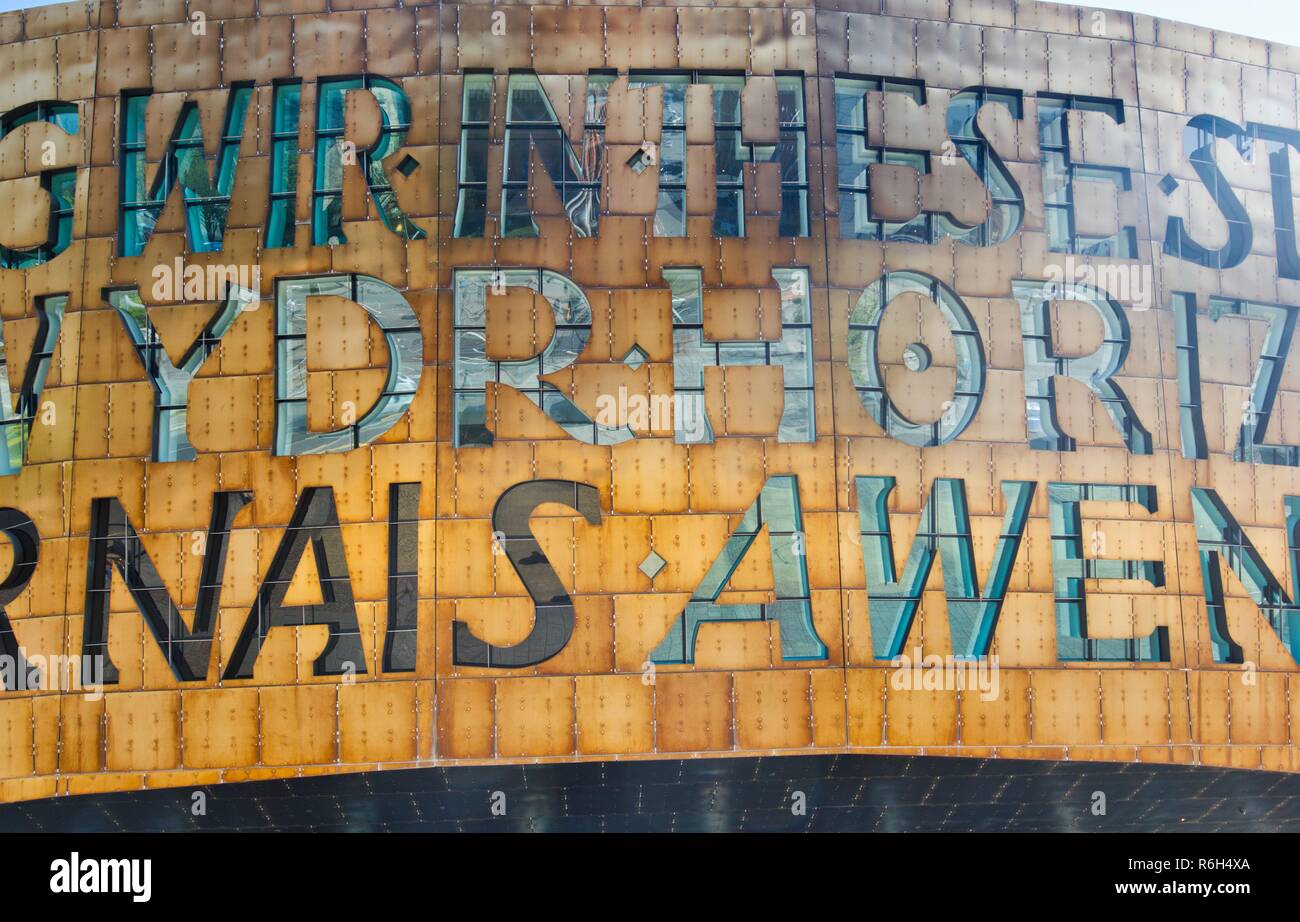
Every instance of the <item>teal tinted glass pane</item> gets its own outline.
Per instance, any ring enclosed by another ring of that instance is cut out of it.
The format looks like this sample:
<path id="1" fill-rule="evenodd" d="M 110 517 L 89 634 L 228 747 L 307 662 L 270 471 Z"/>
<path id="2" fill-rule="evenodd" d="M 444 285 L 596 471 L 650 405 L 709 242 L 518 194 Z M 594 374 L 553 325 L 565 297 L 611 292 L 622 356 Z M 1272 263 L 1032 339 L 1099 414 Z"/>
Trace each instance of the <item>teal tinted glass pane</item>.
<path id="1" fill-rule="evenodd" d="M 869 82 L 840 78 L 835 79 L 835 114 L 837 127 L 862 131 L 866 130 L 866 95 L 873 86 Z"/>
<path id="2" fill-rule="evenodd" d="M 767 347 L 765 342 L 739 341 L 724 340 L 716 344 L 719 363 L 729 365 L 761 365 L 766 364 L 767 356 Z"/>
<path id="3" fill-rule="evenodd" d="M 234 88 L 228 100 L 226 115 L 222 128 L 222 140 L 233 145 L 238 145 L 242 139 L 244 125 L 253 94 L 252 84 L 241 84 Z"/>
<path id="4" fill-rule="evenodd" d="M 268 247 L 279 247 L 292 246 L 295 238 L 294 215 L 294 199 L 273 199 L 270 204 L 267 226 Z"/>
<path id="5" fill-rule="evenodd" d="M 855 134 L 840 133 L 837 137 L 837 181 L 840 186 L 846 186 L 866 190 L 868 185 L 869 166 L 876 158 L 867 151 L 862 137 Z"/>
<path id="6" fill-rule="evenodd" d="M 456 237 L 468 237 L 481 236 L 485 233 L 486 217 L 486 189 L 474 188 L 462 188 L 459 193 L 454 231 Z"/>
<path id="7" fill-rule="evenodd" d="M 654 234 L 658 237 L 681 237 L 685 235 L 686 226 L 685 213 L 685 191 L 681 189 L 666 189 L 660 191 L 654 219 Z"/>
<path id="8" fill-rule="evenodd" d="M 1041 98 L 1038 101 L 1038 121 L 1040 145 L 1051 145 L 1060 146 L 1065 144 L 1065 129 L 1066 125 L 1065 116 L 1066 109 L 1062 106 Z"/>
<path id="9" fill-rule="evenodd" d="M 1049 240 L 1054 248 L 1067 245 L 1071 237 L 1071 215 L 1068 207 L 1049 207 L 1045 209 L 1044 218 L 1048 233 Z"/>
<path id="10" fill-rule="evenodd" d="M 760 516 L 762 521 L 766 523 L 771 533 L 794 533 L 801 529 L 801 521 L 797 479 L 792 476 L 774 476 L 765 484 L 760 496 Z"/>
<path id="11" fill-rule="evenodd" d="M 870 218 L 868 192 L 841 191 L 839 195 L 839 214 L 842 237 L 861 239 L 880 239 L 880 226 Z"/>
<path id="12" fill-rule="evenodd" d="M 673 331 L 674 349 L 673 361 L 674 375 L 674 389 L 703 387 L 705 366 L 715 364 L 713 360 L 705 361 L 702 331 L 698 329 L 677 329 Z"/>
<path id="13" fill-rule="evenodd" d="M 544 385 L 542 408 L 548 417 L 568 431 L 575 433 L 585 430 L 591 433 L 583 440 L 591 442 L 595 436 L 592 420 L 579 408 L 575 405 L 561 392 L 550 389 L 548 385 Z"/>
<path id="14" fill-rule="evenodd" d="M 1040 159 L 1044 200 L 1045 204 L 1068 204 L 1070 200 L 1070 170 L 1066 154 L 1059 152 L 1044 151 Z"/>
<path id="15" fill-rule="evenodd" d="M 907 151 L 892 150 L 885 152 L 884 157 L 885 162 L 892 165 L 903 166 L 913 169 L 920 173 L 927 172 L 928 157 L 924 154 Z"/>
<path id="16" fill-rule="evenodd" d="M 469 392 L 457 392 L 454 399 L 456 424 L 458 431 L 457 445 L 492 445 L 492 435 L 487 426 L 486 396 L 482 390 Z"/>
<path id="17" fill-rule="evenodd" d="M 343 172 L 341 152 L 335 143 L 327 143 L 319 146 L 316 153 L 315 190 L 319 191 L 340 192 L 343 187 Z"/>
<path id="18" fill-rule="evenodd" d="M 487 129 L 474 128 L 463 130 L 460 154 L 460 181 L 487 183 L 488 173 L 487 165 L 489 141 Z"/>
<path id="19" fill-rule="evenodd" d="M 133 208 L 123 212 L 120 230 L 126 246 L 130 247 L 127 252 L 142 252 L 143 248 L 153 231 L 158 212 L 150 208 Z"/>
<path id="20" fill-rule="evenodd" d="M 774 150 L 773 158 L 780 164 L 782 181 L 788 183 L 805 183 L 807 179 L 805 159 L 805 140 L 802 132 L 785 132 Z"/>
<path id="21" fill-rule="evenodd" d="M 299 116 L 301 101 L 301 83 L 283 83 L 276 85 L 274 92 L 274 103 L 273 132 L 277 134 L 297 133 L 299 126 Z"/>
<path id="22" fill-rule="evenodd" d="M 486 351 L 485 332 L 481 330 L 463 330 L 458 332 L 455 340 L 454 375 L 453 385 L 457 388 L 480 388 L 486 381 L 493 380 L 493 363 L 487 359 Z"/>
<path id="23" fill-rule="evenodd" d="M 589 125 L 605 125 L 606 115 L 609 89 L 614 80 L 614 76 L 605 74 L 592 74 L 588 76 L 586 102 L 584 113 L 585 123 Z"/>
<path id="24" fill-rule="evenodd" d="M 173 159 L 175 172 L 183 188 L 183 195 L 186 200 L 214 195 L 215 191 L 210 178 L 201 148 L 180 148 L 175 151 Z M 170 189 L 170 183 L 159 189 L 155 181 L 155 200 L 161 203 Z"/>
<path id="25" fill-rule="evenodd" d="M 296 190 L 298 174 L 298 143 L 296 139 L 275 142 L 273 152 L 275 167 L 270 178 L 272 192 L 291 192 Z"/>
<path id="26" fill-rule="evenodd" d="M 396 193 L 390 190 L 371 192 L 376 208 L 388 227 L 398 234 L 407 234 L 409 218 L 405 216 L 397 199 Z M 411 222 L 410 229 L 414 229 L 415 225 Z"/>
<path id="27" fill-rule="evenodd" d="M 348 90 L 360 89 L 364 86 L 361 78 L 345 78 L 320 81 L 318 88 L 319 97 L 317 110 L 317 133 L 342 132 L 345 126 L 345 112 L 346 94 Z"/>
<path id="28" fill-rule="evenodd" d="M 803 86 L 802 79 L 794 77 L 777 79 L 778 105 L 778 116 L 781 125 L 802 125 L 805 121 L 803 101 Z"/>
<path id="29" fill-rule="evenodd" d="M 507 122 L 531 122 L 552 123 L 556 121 L 549 102 L 537 77 L 530 74 L 515 74 L 510 77 L 508 93 L 507 114 Z"/>
<path id="30" fill-rule="evenodd" d="M 52 107 L 47 118 L 50 122 L 69 134 L 76 134 L 79 129 L 79 120 L 77 107 L 75 105 L 67 108 L 61 107 Z"/>
<path id="31" fill-rule="evenodd" d="M 770 535 L 771 562 L 775 595 L 780 599 L 806 598 L 809 592 L 804 558 L 803 535 Z"/>
<path id="32" fill-rule="evenodd" d="M 367 81 L 367 86 L 380 108 L 382 124 L 384 131 L 410 128 L 411 120 L 409 100 L 399 84 L 389 79 L 381 77 L 370 77 Z"/>
<path id="33" fill-rule="evenodd" d="M 220 249 L 229 206 L 227 202 L 207 202 L 187 207 L 187 220 L 192 248 L 197 252 L 212 252 Z"/>
<path id="34" fill-rule="evenodd" d="M 342 194 L 314 195 L 312 217 L 313 239 L 326 244 L 338 242 L 338 237 L 342 231 Z"/>
<path id="35" fill-rule="evenodd" d="M 561 132 L 556 131 L 534 131 L 520 134 L 518 140 L 523 142 L 518 144 L 512 137 L 512 145 L 515 150 L 523 147 L 526 158 L 531 135 L 531 146 L 536 152 L 541 163 L 549 176 L 556 180 L 573 180 L 577 178 L 572 170 L 566 168 Z M 511 180 L 523 178 L 523 174 L 518 173 L 507 178 Z M 524 167 L 526 173 L 527 160 Z"/>
<path id="36" fill-rule="evenodd" d="M 811 330 L 795 328 L 783 330 L 782 341 L 772 344 L 772 364 L 781 366 L 784 370 L 784 382 L 786 387 L 812 387 L 811 370 Z"/>
<path id="37" fill-rule="evenodd" d="M 531 140 L 530 133 L 524 130 L 517 129 L 508 131 L 505 141 L 504 162 L 504 181 L 508 183 L 513 182 L 524 182 L 528 179 L 531 154 Z"/>
<path id="38" fill-rule="evenodd" d="M 680 80 L 670 80 L 663 83 L 662 122 L 664 126 L 685 126 L 685 116 L 687 85 L 684 77 Z"/>
<path id="39" fill-rule="evenodd" d="M 946 114 L 946 125 L 952 139 L 977 140 L 976 119 L 980 105 L 980 100 L 977 94 L 972 92 L 963 92 L 950 99 Z"/>
<path id="40" fill-rule="evenodd" d="M 589 302 L 578 288 L 566 278 L 556 273 L 544 270 L 541 275 L 541 293 L 550 305 L 557 324 L 570 325 L 590 325 L 592 318 Z M 528 287 L 536 287 L 534 283 Z"/>
<path id="41" fill-rule="evenodd" d="M 189 105 L 183 109 L 181 117 L 181 126 L 177 135 L 177 146 L 195 146 L 199 148 L 201 156 L 202 140 L 202 128 L 200 115 L 197 105 Z"/>
<path id="42" fill-rule="evenodd" d="M 365 157 L 365 172 L 367 181 L 372 193 L 375 189 L 391 187 L 391 183 L 382 161 L 387 154 L 381 155 L 378 151 Z M 396 150 L 400 145 L 400 139 L 394 134 L 385 134 L 381 139 L 380 146 L 386 150 Z M 392 226 L 390 221 L 387 226 Z"/>
<path id="43" fill-rule="evenodd" d="M 785 237 L 795 237 L 808 236 L 809 232 L 807 216 L 807 191 L 802 189 L 783 189 L 782 194 L 782 208 L 779 227 L 779 235 Z"/>
<path id="44" fill-rule="evenodd" d="M 815 442 L 814 392 L 810 390 L 796 390 L 786 389 L 784 393 L 784 406 L 778 429 L 778 440 L 783 443 L 788 442 Z"/>
<path id="45" fill-rule="evenodd" d="M 516 236 L 536 236 L 536 229 L 532 221 L 526 188 L 503 190 L 503 196 L 504 206 L 502 224 L 502 235 L 507 237 Z"/>
<path id="46" fill-rule="evenodd" d="M 725 130 L 716 132 L 715 151 L 715 160 L 716 178 L 719 183 L 739 183 L 743 180 L 742 164 L 748 160 L 747 151 L 742 144 L 740 130 Z"/>
<path id="47" fill-rule="evenodd" d="M 307 367 L 305 340 L 296 339 L 279 339 L 276 346 L 277 352 L 276 372 L 277 390 L 277 399 L 282 400 L 305 399 L 306 395 Z"/>
<path id="48" fill-rule="evenodd" d="M 985 169 L 980 172 L 994 199 L 999 200 L 1007 200 L 1019 208 L 1023 205 L 1020 191 L 1009 174 L 1000 169 Z"/>
<path id="49" fill-rule="evenodd" d="M 664 270 L 664 277 L 670 286 L 674 324 L 702 324 L 700 301 L 701 273 L 699 269 L 674 268 Z"/>
<path id="50" fill-rule="evenodd" d="M 686 153 L 685 132 L 679 131 L 664 131 L 659 149 L 660 184 L 676 184 L 685 182 L 685 161 Z"/>
<path id="51" fill-rule="evenodd" d="M 704 601 L 714 601 L 722 591 L 753 542 L 755 535 L 736 533 L 729 538 L 707 574 L 697 587 L 693 595 L 694 599 Z"/>
<path id="52" fill-rule="evenodd" d="M 146 168 L 145 156 L 143 152 L 123 152 L 120 170 L 121 192 L 123 204 L 135 204 L 147 201 Z"/>
<path id="53" fill-rule="evenodd" d="M 72 237 L 73 223 L 71 215 L 61 215 L 55 223 L 53 239 L 46 255 L 51 258 L 67 249 L 71 242 Z M 43 257 L 42 263 L 49 260 Z"/>
<path id="54" fill-rule="evenodd" d="M 216 194 L 228 197 L 232 194 L 239 154 L 239 149 L 235 144 L 223 145 L 218 163 Z"/>
<path id="55" fill-rule="evenodd" d="M 744 85 L 744 77 L 703 77 L 699 82 L 712 87 L 712 91 L 715 126 L 740 126 L 742 114 L 741 105 L 741 95 Z"/>
<path id="56" fill-rule="evenodd" d="M 129 145 L 143 145 L 145 141 L 145 115 L 149 96 L 141 95 L 132 95 L 125 97 L 124 104 L 125 109 L 123 143 Z"/>
<path id="57" fill-rule="evenodd" d="M 479 74 L 471 74 L 464 77 L 462 122 L 467 123 L 486 123 L 489 119 L 492 83 L 491 75 Z"/>

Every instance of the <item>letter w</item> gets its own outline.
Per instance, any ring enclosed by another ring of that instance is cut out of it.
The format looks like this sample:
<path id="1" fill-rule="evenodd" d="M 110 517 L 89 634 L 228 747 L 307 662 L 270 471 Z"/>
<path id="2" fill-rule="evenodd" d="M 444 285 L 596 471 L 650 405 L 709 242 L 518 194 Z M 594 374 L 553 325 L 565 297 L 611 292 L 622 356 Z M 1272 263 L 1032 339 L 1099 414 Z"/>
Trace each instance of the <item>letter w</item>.
<path id="1" fill-rule="evenodd" d="M 216 169 L 210 173 L 206 159 L 198 103 L 188 99 L 182 106 L 165 153 L 150 185 L 146 183 L 147 136 L 145 126 L 150 91 L 123 93 L 120 106 L 121 140 L 119 149 L 121 224 L 119 236 L 119 256 L 141 255 L 173 189 L 179 183 L 183 190 L 189 246 L 193 252 L 221 251 L 246 116 L 253 93 L 253 83 L 243 82 L 231 85 L 221 137 L 216 150 Z"/>
<path id="2" fill-rule="evenodd" d="M 24 461 L 32 425 L 36 416 L 54 351 L 58 343 L 62 320 L 67 302 L 67 294 L 38 297 L 35 302 L 38 324 L 16 407 L 12 398 L 6 358 L 8 352 L 0 323 L 0 439 L 4 442 L 0 452 L 0 477 L 18 473 Z"/>
<path id="3" fill-rule="evenodd" d="M 953 656 L 968 658 L 986 656 L 1024 531 L 1035 484 L 1027 481 L 1003 481 L 1001 485 L 1006 507 L 1002 530 L 993 555 L 986 596 L 979 591 L 964 483 L 961 479 L 939 478 L 933 482 L 901 580 L 897 578 L 887 506 L 896 478 L 859 476 L 856 482 L 874 658 L 887 661 L 901 655 L 937 551 L 941 555 Z"/>

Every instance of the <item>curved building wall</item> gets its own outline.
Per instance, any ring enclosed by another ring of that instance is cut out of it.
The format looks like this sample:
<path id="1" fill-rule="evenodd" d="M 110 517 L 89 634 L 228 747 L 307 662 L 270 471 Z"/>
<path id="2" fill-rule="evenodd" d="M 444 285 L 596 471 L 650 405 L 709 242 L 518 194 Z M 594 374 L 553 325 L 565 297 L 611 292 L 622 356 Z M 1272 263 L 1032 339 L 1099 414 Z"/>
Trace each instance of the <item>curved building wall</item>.
<path id="1" fill-rule="evenodd" d="M 1300 364 L 1291 345 L 1300 291 L 1291 176 L 1299 153 L 1296 50 L 1143 16 L 1034 3 L 895 0 L 626 4 L 387 2 L 380 0 L 94 0 L 0 16 L 0 304 L 7 383 L 0 482 L 1 596 L 0 800 L 428 764 L 834 751 L 1196 763 L 1293 771 L 1299 504 Z"/>

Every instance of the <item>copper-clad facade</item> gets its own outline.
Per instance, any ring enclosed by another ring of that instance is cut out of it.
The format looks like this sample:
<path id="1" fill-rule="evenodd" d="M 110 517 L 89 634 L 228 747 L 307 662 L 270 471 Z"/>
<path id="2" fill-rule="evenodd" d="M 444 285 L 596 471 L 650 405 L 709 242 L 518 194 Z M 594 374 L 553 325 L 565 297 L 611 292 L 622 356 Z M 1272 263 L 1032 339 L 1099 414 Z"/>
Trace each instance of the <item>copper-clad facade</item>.
<path id="1" fill-rule="evenodd" d="M 0 273 L 0 312 L 14 411 L 54 296 L 66 296 L 46 379 L 31 405 L 21 468 L 0 478 L 0 505 L 30 519 L 40 537 L 34 571 L 2 607 L 28 659 L 90 655 L 100 618 L 116 677 L 97 695 L 48 685 L 0 691 L 0 800 L 427 764 L 839 751 L 1192 763 L 1296 771 L 1300 693 L 1289 598 L 1252 599 L 1238 570 L 1262 559 L 1283 594 L 1295 599 L 1287 498 L 1300 492 L 1300 357 L 1272 351 L 1300 310 L 1292 189 L 1300 50 L 1138 15 L 1011 0 L 681 0 L 463 3 L 373 0 L 93 0 L 0 15 L 0 114 L 42 102 L 75 104 L 75 133 L 44 117 L 18 120 L 0 141 L 0 243 L 18 253 Z M 985 653 L 993 688 L 958 687 L 942 522 L 928 579 L 898 645 L 873 637 L 872 618 L 906 595 L 869 589 L 867 545 L 880 546 L 863 493 L 883 476 L 899 581 L 936 480 L 961 479 L 978 591 L 988 589 L 1007 522 L 1020 534 Z M 487 384 L 482 418 L 457 366 L 459 336 L 485 336 L 485 368 L 532 358 L 560 335 L 542 292 L 496 274 L 519 268 L 566 278 L 591 306 L 579 356 L 533 388 L 596 421 L 600 406 L 664 408 L 681 394 L 684 343 L 750 343 L 701 373 L 710 437 L 684 438 L 664 412 L 618 419 L 630 437 L 574 437 L 517 387 Z M 111 292 L 137 287 L 169 363 L 179 366 L 222 304 L 153 294 L 177 265 L 256 267 L 260 299 L 240 310 L 192 378 L 182 419 L 194 457 L 161 461 L 156 390 Z M 424 352 L 400 419 L 351 450 L 293 451 L 281 443 L 288 404 L 297 398 L 310 432 L 349 431 L 388 390 L 394 339 L 348 295 L 313 296 L 298 334 L 278 329 L 278 285 L 309 276 L 379 280 L 409 303 Z M 153 184 L 189 101 L 196 103 L 210 171 L 238 88 L 249 87 L 219 251 L 197 252 L 180 189 L 172 190 L 136 255 L 125 244 L 130 161 Z M 524 537 L 492 516 L 503 492 L 532 480 L 589 485 L 598 504 L 544 502 L 529 527 L 571 605 L 572 635 L 529 666 L 468 665 L 452 624 L 502 650 L 529 638 L 536 610 L 510 547 Z M 182 678 L 128 587 L 141 548 L 190 633 L 214 544 L 225 553 L 206 672 Z M 931 279 L 965 308 L 983 360 L 973 415 L 944 430 L 973 334 L 912 291 L 895 300 L 873 331 L 883 382 L 854 358 L 865 331 L 862 296 L 885 277 Z M 715 605 L 750 605 L 686 633 L 687 663 L 656 655 L 735 533 L 796 482 L 793 525 L 769 510 Z M 322 87 L 340 76 L 402 91 L 410 125 L 367 189 L 366 150 L 396 124 L 365 89 L 346 93 L 340 135 L 317 123 Z M 537 77 L 582 175 L 551 183 L 542 142 L 506 117 L 512 81 Z M 1092 305 L 1061 298 L 1033 334 L 1030 287 L 1063 272 L 1084 272 L 1120 306 L 1121 336 Z M 1025 368 L 1035 342 L 1052 356 L 1083 357 L 1123 340 L 1123 364 L 1086 383 L 1060 370 L 1047 388 Z M 276 603 L 282 618 L 321 622 L 256 629 L 278 553 L 304 521 L 318 522 Z M 70 168 L 70 243 L 41 261 L 49 208 L 39 177 Z M 701 324 L 675 313 L 673 272 L 699 270 Z M 458 281 L 477 271 L 489 306 L 478 327 L 458 312 Z M 872 417 L 882 390 L 887 411 L 921 423 L 936 444 L 910 443 Z M 931 685 L 900 677 L 899 652 L 955 665 Z M 277 382 L 292 337 L 306 356 L 305 397 Z M 226 534 L 213 530 L 218 494 L 247 494 Z M 1208 490 L 1232 516 L 1217 546 L 1208 536 Z M 738 118 L 724 142 L 717 103 L 737 79 Z M 1071 445 L 1030 445 L 1050 408 Z M 483 126 L 465 120 L 469 78 L 487 88 Z M 953 112 L 975 98 L 978 135 L 953 137 Z M 1198 126 L 1214 135 L 1210 174 L 1185 139 Z M 820 648 L 789 646 L 797 605 Z M 277 191 L 294 239 L 269 240 Z M 1080 504 L 1052 503 L 1079 484 L 1111 485 Z M 1007 481 L 1035 485 L 1016 524 Z M 874 149 L 880 162 L 851 178 L 843 159 Z M 807 348 L 796 361 L 773 358 L 790 335 Z M 356 626 L 334 619 L 345 582 Z M 11 529 L 0 573 L 24 556 Z M 1120 577 L 1088 559 L 1140 562 Z M 146 90 L 141 137 L 127 115 Z M 603 79 L 608 94 L 593 115 L 589 87 Z M 1077 524 L 1055 522 L 1053 509 L 1082 509 Z M 1043 174 L 1063 169 L 1073 181 L 1051 190 Z M 510 167 L 507 134 L 528 154 Z M 326 648 L 363 652 L 341 666 Z M 681 122 L 664 114 L 681 88 Z M 1121 655 L 1097 638 L 1132 639 Z M 301 97 L 276 112 L 286 85 Z"/>

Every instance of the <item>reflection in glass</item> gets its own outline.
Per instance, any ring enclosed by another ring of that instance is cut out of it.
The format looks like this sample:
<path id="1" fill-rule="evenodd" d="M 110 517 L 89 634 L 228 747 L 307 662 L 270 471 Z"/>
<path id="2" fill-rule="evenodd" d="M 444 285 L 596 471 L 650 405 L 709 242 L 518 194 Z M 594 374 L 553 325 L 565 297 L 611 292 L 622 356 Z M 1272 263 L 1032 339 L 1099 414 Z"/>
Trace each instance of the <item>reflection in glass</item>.
<path id="1" fill-rule="evenodd" d="M 1135 503 L 1150 512 L 1157 511 L 1155 488 L 1147 485 L 1052 482 L 1047 486 L 1053 560 L 1052 567 L 1057 627 L 1057 656 L 1060 661 L 1145 662 L 1169 660 L 1168 627 L 1160 626 L 1144 638 L 1094 638 L 1088 636 L 1085 597 L 1085 581 L 1098 579 L 1141 580 L 1157 587 L 1164 586 L 1163 562 L 1158 561 L 1085 558 L 1080 506 L 1085 501 Z"/>
<path id="2" fill-rule="evenodd" d="M 312 241 L 314 245 L 334 245 L 348 242 L 343 230 L 341 189 L 345 158 L 355 156 L 355 165 L 361 169 L 381 220 L 389 230 L 408 240 L 422 239 L 427 235 L 402 211 L 383 161 L 401 149 L 411 125 L 411 113 L 409 99 L 400 85 L 390 79 L 367 74 L 359 77 L 326 78 L 319 81 L 317 91 L 316 161 L 312 213 Z M 347 92 L 368 91 L 380 109 L 381 123 L 378 137 L 367 149 L 356 148 L 345 136 L 345 105 Z"/>
<path id="3" fill-rule="evenodd" d="M 379 279 L 364 275 L 348 274 L 277 280 L 276 290 L 276 402 L 275 455 L 286 455 L 346 452 L 374 441 L 394 426 L 412 403 L 423 372 L 423 342 L 417 317 L 401 292 Z M 374 405 L 354 422 L 339 429 L 323 432 L 308 431 L 307 417 L 306 311 L 309 299 L 314 296 L 344 297 L 360 306 L 381 329 L 388 351 L 388 372 L 384 387 Z"/>
<path id="4" fill-rule="evenodd" d="M 186 228 L 191 250 L 198 252 L 221 251 L 245 122 L 253 92 L 252 82 L 232 83 L 213 171 L 209 172 L 198 106 L 192 99 L 183 103 L 162 161 L 157 168 L 152 186 L 146 188 L 144 168 L 146 146 L 145 117 L 150 91 L 125 93 L 122 98 L 122 116 L 127 125 L 121 135 L 119 161 L 125 170 L 120 189 L 122 232 L 118 237 L 118 251 L 120 256 L 139 256 L 145 247 L 173 189 L 179 184 L 185 205 Z"/>
<path id="5" fill-rule="evenodd" d="M 453 274 L 455 343 L 452 375 L 455 387 L 453 441 L 455 447 L 492 445 L 493 431 L 486 418 L 486 394 L 488 382 L 518 390 L 572 437 L 587 444 L 613 445 L 634 437 L 627 425 L 607 426 L 596 423 L 557 388 L 539 377 L 571 367 L 590 342 L 592 317 L 590 304 L 580 288 L 564 275 L 548 270 L 526 270 L 456 269 Z M 556 324 L 552 339 L 539 354 L 523 360 L 495 361 L 486 357 L 486 309 L 488 293 L 503 294 L 512 286 L 536 291 L 550 307 Z"/>
<path id="6" fill-rule="evenodd" d="M 650 657 L 652 664 L 694 663 L 699 626 L 712 622 L 741 621 L 773 621 L 778 622 L 782 661 L 827 659 L 828 651 L 814 626 L 806 564 L 807 555 L 796 476 L 787 475 L 769 478 L 691 596 L 683 612 L 676 619 Z M 763 528 L 768 530 L 775 601 L 753 604 L 717 604 L 717 600 Z"/>
<path id="7" fill-rule="evenodd" d="M 1104 291 L 1081 282 L 1039 282 L 1017 279 L 1013 283 L 1013 293 L 1020 306 L 1029 443 L 1032 449 L 1054 451 L 1075 451 L 1076 441 L 1061 431 L 1056 412 L 1055 376 L 1069 377 L 1085 385 L 1096 395 L 1130 451 L 1136 454 L 1152 454 L 1152 438 L 1138 418 L 1122 388 L 1111 379 L 1123 366 L 1130 348 L 1130 328 L 1122 307 Z M 1050 305 L 1055 300 L 1076 301 L 1092 305 L 1101 317 L 1104 329 L 1104 341 L 1092 355 L 1064 359 L 1056 354 L 1052 337 Z"/>
<path id="8" fill-rule="evenodd" d="M 0 477 L 19 473 L 25 460 L 32 426 L 41 407 L 41 400 L 51 361 L 58 342 L 68 297 L 61 294 L 36 297 L 35 305 L 38 327 L 28 359 L 16 406 L 11 391 L 8 363 L 8 348 L 3 335 L 3 321 L 0 319 L 0 435 L 5 448 L 0 455 Z"/>
<path id="9" fill-rule="evenodd" d="M 886 661 L 902 655 L 937 552 L 943 573 L 952 650 L 956 658 L 986 657 L 1027 522 L 1035 484 L 1031 481 L 1003 481 L 1001 485 L 1006 508 L 1002 529 L 992 559 L 985 593 L 980 592 L 964 480 L 938 477 L 932 483 L 901 578 L 897 573 L 887 501 L 897 482 L 893 476 L 857 476 L 855 480 L 874 658 Z"/>
<path id="10" fill-rule="evenodd" d="M 900 270 L 888 272 L 864 290 L 850 315 L 848 365 L 860 400 L 874 421 L 890 435 L 909 445 L 928 447 L 945 444 L 958 437 L 974 419 L 983 395 L 987 366 L 981 338 L 974 320 L 962 299 L 944 283 L 926 273 Z M 909 420 L 889 399 L 878 355 L 879 330 L 889 303 L 904 293 L 916 294 L 934 303 L 948 324 L 956 356 L 956 380 L 952 399 L 944 404 L 941 415 L 933 422 L 919 423 Z"/>
<path id="11" fill-rule="evenodd" d="M 161 462 L 193 460 L 197 454 L 187 435 L 188 388 L 194 377 L 242 312 L 251 309 L 260 300 L 257 293 L 228 282 L 224 300 L 207 325 L 185 352 L 179 366 L 173 364 L 136 288 L 110 290 L 107 299 L 120 317 L 155 394 L 151 460 Z"/>
<path id="12" fill-rule="evenodd" d="M 700 411 L 697 418 L 674 420 L 675 441 L 683 444 L 712 442 L 715 436 L 704 405 L 704 367 L 771 365 L 782 369 L 784 405 L 778 431 L 779 442 L 812 442 L 816 440 L 813 388 L 814 384 L 809 272 L 802 268 L 775 268 L 771 271 L 780 291 L 782 309 L 782 337 L 780 341 L 712 341 L 705 339 L 702 309 L 702 272 L 697 268 L 665 267 L 662 275 L 672 290 L 674 391 L 679 412 L 683 400 L 697 401 Z"/>

